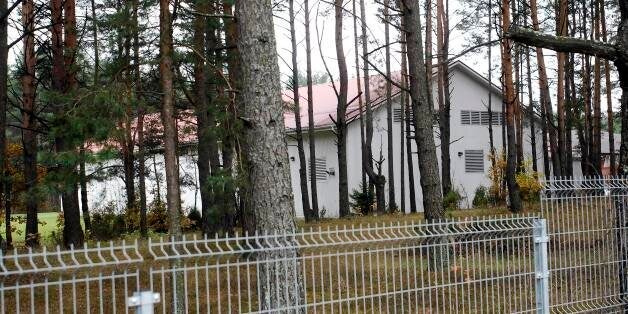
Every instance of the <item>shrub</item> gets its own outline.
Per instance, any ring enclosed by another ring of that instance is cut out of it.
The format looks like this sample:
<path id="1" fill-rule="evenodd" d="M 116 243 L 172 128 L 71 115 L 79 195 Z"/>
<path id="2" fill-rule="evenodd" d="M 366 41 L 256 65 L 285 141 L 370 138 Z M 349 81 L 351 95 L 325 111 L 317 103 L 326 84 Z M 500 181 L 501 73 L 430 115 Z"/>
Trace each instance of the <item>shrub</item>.
<path id="1" fill-rule="evenodd" d="M 200 212 L 197 208 L 192 208 L 187 216 L 190 226 L 188 227 L 192 230 L 200 230 L 200 229 L 202 225 L 202 216 Z"/>
<path id="2" fill-rule="evenodd" d="M 531 161 L 527 160 L 524 163 L 524 168 L 522 172 L 517 173 L 516 178 L 517 184 L 519 185 L 522 199 L 528 201 L 534 201 L 539 199 L 539 194 L 542 188 L 538 178 L 539 178 L 539 173 L 532 170 Z"/>
<path id="3" fill-rule="evenodd" d="M 364 188 L 361 184 L 358 189 L 354 189 L 350 196 L 351 200 L 351 205 L 352 209 L 366 215 L 370 212 L 374 204 L 374 195 L 370 192 L 368 188 Z"/>
<path id="4" fill-rule="evenodd" d="M 166 233 L 168 230 L 168 215 L 165 203 L 159 200 L 155 200 L 149 204 L 147 216 L 147 224 L 149 228 L 158 233 Z"/>
<path id="5" fill-rule="evenodd" d="M 462 198 L 459 192 L 454 189 L 452 189 L 444 196 L 443 201 L 443 206 L 446 211 L 450 211 L 454 210 L 459 209 L 459 204 L 462 199 Z"/>
<path id="6" fill-rule="evenodd" d="M 484 207 L 488 206 L 489 202 L 489 197 L 487 188 L 483 186 L 480 186 L 476 189 L 475 194 L 472 203 L 473 207 L 477 208 L 478 207 Z"/>
<path id="7" fill-rule="evenodd" d="M 117 215 L 114 202 L 110 202 L 103 207 L 95 210 L 91 214 L 91 229 L 89 235 L 94 239 L 99 241 L 116 239 L 120 237 L 128 231 L 125 214 L 118 214 Z"/>

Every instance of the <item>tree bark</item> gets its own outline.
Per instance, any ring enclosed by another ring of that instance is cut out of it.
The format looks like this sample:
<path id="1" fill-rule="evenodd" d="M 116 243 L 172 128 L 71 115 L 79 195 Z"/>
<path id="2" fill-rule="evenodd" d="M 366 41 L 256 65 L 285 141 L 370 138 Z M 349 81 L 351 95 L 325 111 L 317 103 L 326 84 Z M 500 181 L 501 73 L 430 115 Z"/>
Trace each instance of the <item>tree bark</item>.
<path id="1" fill-rule="evenodd" d="M 209 180 L 211 174 L 210 165 L 210 146 L 211 136 L 210 132 L 214 132 L 212 128 L 209 124 L 209 107 L 207 78 L 205 58 L 214 52 L 208 51 L 204 54 L 200 54 L 205 51 L 206 39 L 206 27 L 209 24 L 205 16 L 199 14 L 195 16 L 193 24 L 194 30 L 194 48 L 199 54 L 195 55 L 194 74 L 195 110 L 197 122 L 197 136 L 198 142 L 197 149 L 198 157 L 197 155 L 198 178 L 200 189 L 202 212 L 202 224 L 201 228 L 204 234 L 211 236 L 212 230 L 211 214 L 215 201 L 212 197 L 212 190 Z M 209 1 L 196 1 L 196 11 L 203 13 L 209 12 Z"/>
<path id="2" fill-rule="evenodd" d="M 443 195 L 447 195 L 452 190 L 451 173 L 450 140 L 450 107 L 451 109 L 450 96 L 449 62 L 448 58 L 449 48 L 449 33 L 448 10 L 443 0 L 437 0 L 437 38 L 438 60 L 438 93 L 439 115 L 440 146 L 441 156 L 441 167 L 442 189 Z"/>
<path id="3" fill-rule="evenodd" d="M 167 204 L 169 220 L 169 234 L 176 237 L 181 236 L 182 232 L 179 220 L 181 209 L 180 191 L 179 182 L 179 174 L 176 153 L 176 141 L 177 133 L 175 127 L 174 88 L 173 85 L 173 59 L 172 25 L 171 14 L 169 6 L 170 0 L 160 0 L 160 67 L 162 98 L 162 109 L 161 116 L 164 129 L 164 158 L 166 174 L 167 196 Z"/>
<path id="4" fill-rule="evenodd" d="M 347 155 L 347 125 L 346 118 L 348 87 L 348 79 L 347 66 L 344 52 L 343 39 L 343 0 L 335 0 L 334 6 L 335 18 L 335 38 L 336 56 L 339 73 L 339 89 L 337 97 L 337 103 L 336 119 L 335 123 L 336 127 L 338 166 L 339 217 L 345 217 L 350 214 L 348 190 Z"/>
<path id="5" fill-rule="evenodd" d="M 386 103 L 387 125 L 387 152 L 388 184 L 388 210 L 391 214 L 398 210 L 396 202 L 394 164 L 394 147 L 392 103 L 392 85 L 390 80 L 386 80 Z M 383 5 L 383 9 L 385 32 L 385 58 L 386 76 L 391 79 L 391 63 L 390 40 L 390 24 L 391 22 L 389 9 L 390 5 L 390 0 L 384 0 Z"/>
<path id="6" fill-rule="evenodd" d="M 310 9 L 308 0 L 304 0 L 305 19 L 306 53 L 306 69 L 307 85 L 308 89 L 307 93 L 308 105 L 308 137 L 310 165 L 310 179 L 311 201 L 311 213 L 305 215 L 306 220 L 310 221 L 319 219 L 318 196 L 316 170 L 316 148 L 314 131 L 315 127 L 314 123 L 313 94 L 312 69 L 311 44 L 310 31 Z"/>
<path id="7" fill-rule="evenodd" d="M 418 159 L 421 185 L 423 192 L 423 203 L 425 216 L 429 221 L 444 218 L 443 200 L 441 190 L 433 128 L 432 99 L 428 89 L 423 53 L 420 14 L 420 5 L 414 0 L 403 0 L 403 17 L 406 35 L 408 62 L 410 78 L 410 93 L 412 101 L 414 123 L 415 127 L 415 139 L 418 152 Z"/>
<path id="8" fill-rule="evenodd" d="M 3 19 L 0 19 L 0 205 L 4 205 L 8 204 L 8 190 L 9 182 L 8 173 L 6 167 L 6 149 L 7 147 L 6 136 L 7 116 L 6 118 L 7 105 L 8 57 L 8 47 L 7 43 L 8 39 L 8 16 Z M 0 0 L 0 12 L 6 15 L 8 8 L 7 0 Z M 5 223 L 7 230 L 10 230 L 10 219 L 6 219 Z M 0 245 L 3 240 L 0 234 Z M 8 232 L 6 236 L 10 236 L 10 232 Z"/>
<path id="9" fill-rule="evenodd" d="M 401 135 L 406 139 L 405 144 L 407 158 L 408 176 L 409 201 L 410 207 L 410 213 L 417 213 L 416 198 L 416 193 L 414 177 L 414 160 L 412 150 L 412 140 L 411 142 L 413 128 L 412 109 L 410 102 L 409 95 L 406 91 L 402 91 L 401 98 L 402 96 L 402 110 L 404 113 L 404 118 L 402 122 L 405 126 L 404 134 Z M 402 79 L 402 87 L 407 88 L 408 84 L 408 69 L 407 58 L 406 35 L 404 31 L 400 33 L 402 37 L 401 44 L 402 61 L 401 65 Z M 405 29 L 404 25 L 402 20 L 402 25 L 401 30 Z"/>
<path id="10" fill-rule="evenodd" d="M 80 189 L 80 193 L 81 208 L 85 230 L 91 230 L 91 221 L 89 212 L 88 195 L 87 187 L 86 168 L 86 151 L 84 145 L 80 149 L 79 153 L 80 155 L 79 173 Z"/>
<path id="11" fill-rule="evenodd" d="M 296 231 L 290 175 L 289 160 L 287 151 L 281 94 L 280 78 L 272 13 L 272 0 L 259 1 L 239 1 L 236 16 L 239 23 L 238 47 L 240 51 L 242 70 L 242 86 L 248 86 L 241 91 L 242 102 L 246 105 L 243 111 L 245 123 L 244 127 L 246 174 L 249 187 L 246 197 L 254 217 L 256 232 L 291 234 Z M 277 249 L 261 251 L 257 257 L 260 261 L 282 259 L 293 261 L 288 263 L 272 263 L 260 264 L 258 271 L 261 296 L 260 310 L 267 311 L 274 309 L 304 304 L 304 297 L 301 268 L 297 258 L 298 252 L 294 249 Z M 291 287 L 284 291 L 284 286 Z"/>
<path id="12" fill-rule="evenodd" d="M 367 172 L 365 168 L 366 166 L 364 157 L 366 148 L 365 145 L 365 129 L 364 104 L 363 97 L 358 97 L 359 113 L 360 138 L 361 166 L 361 189 L 364 194 L 368 193 Z M 362 82 L 360 78 L 360 51 L 358 31 L 359 30 L 357 22 L 358 21 L 357 0 L 353 0 L 353 10 L 354 42 L 355 63 L 356 75 L 356 84 L 358 92 L 358 95 L 363 95 Z M 361 213 L 368 213 L 370 210 L 370 205 L 360 209 Z"/>
<path id="13" fill-rule="evenodd" d="M 617 162 L 615 153 L 614 132 L 614 117 L 612 99 L 612 84 L 610 74 L 610 64 L 608 60 L 604 60 L 605 83 L 608 126 L 609 143 L 610 165 L 610 175 L 617 175 Z M 601 28 L 602 38 L 604 42 L 608 42 L 606 23 L 605 6 L 603 1 L 598 1 L 598 5 L 600 9 Z"/>
<path id="14" fill-rule="evenodd" d="M 75 0 L 64 1 L 58 0 L 51 0 L 52 36 L 52 64 L 53 91 L 66 97 L 71 97 L 76 88 L 74 62 L 77 45 L 76 31 Z M 64 213 L 64 227 L 63 234 L 65 247 L 82 247 L 84 240 L 84 235 L 80 223 L 80 214 L 77 182 L 76 165 L 69 165 L 65 163 L 57 168 L 58 175 L 66 181 L 60 183 L 62 208 Z M 72 139 L 62 134 L 55 134 L 54 139 L 56 152 L 60 155 L 67 154 L 75 154 Z M 54 108 L 55 120 L 53 124 L 55 128 L 62 129 L 66 114 L 65 101 L 60 101 Z"/>
<path id="15" fill-rule="evenodd" d="M 558 177 L 562 176 L 562 165 L 558 150 L 558 135 L 557 130 L 553 122 L 553 108 L 551 104 L 551 96 L 550 96 L 548 79 L 546 69 L 545 60 L 542 48 L 536 46 L 536 55 L 538 70 L 538 78 L 540 94 L 540 104 L 544 110 L 545 114 L 545 121 L 546 129 L 549 134 L 549 146 L 551 154 L 552 167 L 554 176 Z M 535 31 L 540 30 L 540 25 L 538 17 L 537 0 L 531 0 L 530 3 L 532 26 Z"/>
<path id="16" fill-rule="evenodd" d="M 22 22 L 26 35 L 24 39 L 24 72 L 21 79 L 22 83 L 22 128 L 23 157 L 24 167 L 23 171 L 26 193 L 26 209 L 27 213 L 25 239 L 26 246 L 35 247 L 39 245 L 38 221 L 38 205 L 36 187 L 37 189 L 37 135 L 36 130 L 37 126 L 35 116 L 35 100 L 36 94 L 35 79 L 36 63 L 34 30 L 35 26 L 34 4 L 32 0 L 27 0 L 22 3 Z"/>
<path id="17" fill-rule="evenodd" d="M 502 79 L 504 86 L 504 101 L 506 105 L 506 118 L 507 140 L 508 149 L 507 152 L 507 161 L 506 178 L 510 201 L 509 206 L 510 210 L 514 212 L 519 212 L 522 208 L 519 187 L 515 179 L 517 165 L 516 164 L 516 140 L 514 116 L 518 98 L 515 92 L 512 76 L 512 62 L 511 55 L 512 41 L 508 39 L 502 39 Z M 510 0 L 502 0 L 502 29 L 506 30 L 510 28 Z"/>
<path id="18" fill-rule="evenodd" d="M 307 213 L 307 216 L 312 216 L 311 212 L 307 180 L 307 162 L 304 149 L 303 136 L 301 121 L 301 114 L 299 88 L 298 77 L 298 65 L 297 58 L 298 56 L 295 23 L 294 0 L 289 0 L 289 12 L 290 28 L 292 52 L 291 51 L 292 63 L 292 86 L 294 107 L 295 129 L 299 162 L 299 172 L 301 196 L 301 200 L 304 214 Z M 310 170 L 315 172 L 315 168 Z"/>
<path id="19" fill-rule="evenodd" d="M 372 146 L 373 132 L 373 114 L 370 93 L 370 82 L 368 58 L 369 58 L 367 25 L 365 0 L 360 0 L 360 10 L 362 41 L 362 55 L 364 67 L 363 71 L 364 73 L 364 92 L 365 114 L 365 148 L 363 154 L 363 164 L 367 169 L 367 174 L 374 174 Z M 374 193 L 375 182 L 378 178 L 369 176 L 369 195 L 373 195 Z M 377 211 L 382 211 L 382 208 L 378 208 Z"/>

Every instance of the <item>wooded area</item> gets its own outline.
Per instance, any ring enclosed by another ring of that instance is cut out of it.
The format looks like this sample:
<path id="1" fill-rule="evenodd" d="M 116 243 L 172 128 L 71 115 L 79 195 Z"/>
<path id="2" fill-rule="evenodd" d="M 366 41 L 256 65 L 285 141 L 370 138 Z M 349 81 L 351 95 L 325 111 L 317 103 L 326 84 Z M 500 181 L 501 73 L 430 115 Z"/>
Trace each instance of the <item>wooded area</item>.
<path id="1" fill-rule="evenodd" d="M 521 211 L 529 188 L 519 186 L 542 176 L 573 176 L 574 160 L 579 157 L 583 175 L 601 175 L 606 161 L 612 174 L 623 174 L 628 160 L 628 39 L 628 4 L 594 0 L 545 2 L 514 0 L 475 0 L 462 6 L 449 0 L 384 0 L 286 1 L 180 0 L 128 0 L 0 0 L 0 187 L 5 224 L 4 247 L 12 247 L 12 223 L 18 223 L 15 213 L 26 214 L 25 245 L 34 248 L 42 243 L 38 213 L 62 210 L 61 233 L 56 235 L 65 247 L 78 246 L 97 235 L 105 220 L 115 234 L 138 232 L 143 238 L 156 231 L 179 236 L 197 227 L 204 235 L 242 230 L 256 232 L 290 231 L 296 228 L 284 113 L 294 117 L 300 196 L 307 222 L 323 217 L 317 189 L 314 102 L 317 72 L 334 87 L 337 103 L 332 118 L 338 162 L 339 216 L 424 211 L 427 220 L 443 219 L 458 192 L 452 181 L 451 121 L 452 111 L 450 63 L 462 58 L 488 60 L 487 78 L 499 77 L 504 103 L 493 103 L 489 91 L 487 132 L 490 145 L 490 204 L 507 204 L 512 212 Z M 124 180 L 126 207 L 123 213 L 104 213 L 88 207 L 89 182 L 116 175 Z M 388 144 L 400 138 L 401 153 L 373 146 L 375 98 L 372 94 L 372 74 L 385 78 L 384 101 Z M 201 205 L 187 212 L 181 205 L 180 157 L 189 149 L 196 157 Z M 347 163 L 361 163 L 361 189 L 349 191 Z M 353 143 L 347 138 L 351 112 L 357 105 L 361 142 Z M 452 34 L 464 29 L 475 41 L 454 52 Z M 290 52 L 278 48 L 277 29 L 286 28 L 290 43 Z M 166 195 L 147 189 L 147 178 L 154 178 L 159 186 L 161 176 L 165 177 Z M 400 101 L 401 132 L 393 134 L 393 102 Z M 149 160 L 163 154 L 165 173 L 161 174 Z M 361 160 L 347 160 L 351 144 L 359 146 Z M 348 95 L 350 77 L 356 77 L 358 95 L 353 99 Z M 324 18 L 333 22 L 333 39 L 324 36 Z M 283 269 L 272 269 L 261 276 L 291 276 Z M 621 128 L 621 146 L 616 159 L 614 133 Z M 619 78 L 621 102 L 616 104 L 615 76 Z M 381 35 L 368 24 L 375 19 L 384 29 Z M 494 127 L 502 126 L 502 139 L 493 138 Z M 532 142 L 531 157 L 524 155 L 524 143 Z M 501 124 L 493 112 L 506 113 Z M 402 192 L 401 203 L 395 201 L 395 190 Z M 602 141 L 608 141 L 609 151 L 602 153 Z M 401 173 L 396 173 L 393 164 L 402 163 Z M 334 45 L 332 56 L 321 51 Z M 181 142 L 194 137 L 191 147 Z M 312 68 L 320 60 L 324 68 Z M 284 258 L 297 253 L 287 250 Z"/>

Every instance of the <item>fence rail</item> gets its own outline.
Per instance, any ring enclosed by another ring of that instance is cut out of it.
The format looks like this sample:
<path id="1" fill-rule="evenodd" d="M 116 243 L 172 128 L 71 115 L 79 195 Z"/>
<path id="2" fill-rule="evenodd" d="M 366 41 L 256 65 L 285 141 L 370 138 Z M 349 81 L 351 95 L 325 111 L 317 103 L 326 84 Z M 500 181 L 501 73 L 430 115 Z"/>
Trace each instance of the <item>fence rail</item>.
<path id="1" fill-rule="evenodd" d="M 15 251 L 3 255 L 0 261 L 1 276 L 0 299 L 2 312 L 21 312 L 128 313 L 127 300 L 138 303 L 142 296 L 133 297 L 135 292 L 145 290 L 159 293 L 161 302 L 154 307 L 158 313 L 183 312 L 338 312 L 423 312 L 428 313 L 475 312 L 534 312 L 536 308 L 534 293 L 535 281 L 533 228 L 536 218 L 532 216 L 512 216 L 420 223 L 349 226 L 340 228 L 303 230 L 294 234 L 247 234 L 218 238 L 187 237 L 95 246 L 69 250 Z M 524 292 L 515 296 L 510 291 Z"/>
<path id="2" fill-rule="evenodd" d="M 495 313 L 568 313 L 591 312 L 628 313 L 627 237 L 628 178 L 589 178 L 580 180 L 562 179 L 545 181 L 541 199 L 541 212 L 537 214 L 410 223 L 364 225 L 302 230 L 291 234 L 267 233 L 233 235 L 224 237 L 202 238 L 191 236 L 132 242 L 104 243 L 71 249 L 14 250 L 0 256 L 0 313 L 127 313 L 140 306 L 158 313 L 231 313 L 308 312 Z"/>
<path id="3" fill-rule="evenodd" d="M 544 189 L 541 195 L 541 207 L 542 215 L 548 222 L 550 273 L 551 271 L 551 307 L 553 312 L 560 313 L 589 312 L 607 312 L 628 313 L 628 217 L 626 208 L 628 204 L 628 177 L 586 177 L 577 179 L 567 178 L 557 178 L 543 182 Z"/>

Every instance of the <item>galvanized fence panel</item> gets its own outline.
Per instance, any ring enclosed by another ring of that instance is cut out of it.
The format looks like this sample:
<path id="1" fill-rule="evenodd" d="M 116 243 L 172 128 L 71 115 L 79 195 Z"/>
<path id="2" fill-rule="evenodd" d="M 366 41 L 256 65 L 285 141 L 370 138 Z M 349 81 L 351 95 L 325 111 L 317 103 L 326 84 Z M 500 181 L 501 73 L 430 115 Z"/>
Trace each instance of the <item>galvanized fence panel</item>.
<path id="1" fill-rule="evenodd" d="M 627 273 L 628 257 L 628 221 L 627 217 L 628 195 L 628 178 L 614 177 L 587 177 L 578 179 L 568 178 L 557 178 L 543 182 L 544 187 L 541 197 L 542 216 L 548 220 L 549 252 L 551 279 L 551 312 L 560 313 L 595 312 L 628 313 L 628 277 Z"/>
<path id="2" fill-rule="evenodd" d="M 130 305 L 159 301 L 153 308 L 158 313 L 306 312 L 491 313 L 522 313 L 537 312 L 543 304 L 537 296 L 539 273 L 535 266 L 535 248 L 542 244 L 534 232 L 539 220 L 531 216 L 513 216 L 418 223 L 350 226 L 331 229 L 302 230 L 293 234 L 248 234 L 209 239 L 192 237 L 154 240 L 148 242 L 83 248 L 66 251 L 10 252 L 0 258 L 0 305 L 3 312 L 43 313 L 127 313 Z M 158 294 L 134 295 L 138 291 L 151 291 Z"/>

